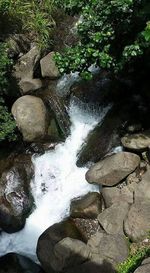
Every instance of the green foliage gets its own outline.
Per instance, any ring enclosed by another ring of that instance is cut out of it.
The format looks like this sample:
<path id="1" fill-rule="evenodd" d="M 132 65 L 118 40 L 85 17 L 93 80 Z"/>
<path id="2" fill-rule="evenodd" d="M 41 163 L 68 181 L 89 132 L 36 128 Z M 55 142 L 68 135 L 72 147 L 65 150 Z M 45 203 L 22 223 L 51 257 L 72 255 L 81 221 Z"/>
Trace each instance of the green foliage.
<path id="1" fill-rule="evenodd" d="M 7 92 L 6 93 L 7 89 L 8 83 L 7 75 L 10 69 L 11 65 L 12 64 L 10 59 L 8 58 L 6 48 L 7 50 L 7 48 L 6 44 L 2 43 L 0 43 L 0 141 L 5 140 L 3 139 L 8 139 L 9 141 L 17 139 L 16 138 L 16 134 L 15 136 L 14 131 L 16 126 L 14 121 L 5 104 L 3 98 Z"/>
<path id="2" fill-rule="evenodd" d="M 145 8 L 147 1 L 143 0 L 140 1 L 136 0 L 91 0 L 87 1 L 71 0 L 65 0 L 63 5 L 65 10 L 72 12 L 78 12 L 81 16 L 81 21 L 77 26 L 77 28 L 80 39 L 79 43 L 75 46 L 71 48 L 67 48 L 62 54 L 57 53 L 55 59 L 59 68 L 61 73 L 66 73 L 78 71 L 84 76 L 85 74 L 87 79 L 90 75 L 88 68 L 91 64 L 110 70 L 115 73 L 122 71 L 127 65 L 131 64 L 139 57 L 143 55 L 145 51 L 150 45 L 149 22 L 146 24 L 149 15 Z"/>
<path id="3" fill-rule="evenodd" d="M 48 1 L 50 0 L 43 0 L 39 1 L 35 0 L 28 1 L 30 0 L 0 0 L 0 15 L 3 16 L 7 16 L 9 19 L 12 18 L 12 23 L 14 19 L 14 21 L 19 22 L 18 27 L 21 23 L 22 30 L 25 31 L 32 33 L 33 31 L 33 34 L 37 40 L 39 45 L 42 47 L 46 47 L 49 44 L 51 32 L 55 24 L 52 14 L 54 9 L 54 0 Z M 16 27 L 17 29 L 17 24 Z"/>
<path id="4" fill-rule="evenodd" d="M 4 105 L 4 101 L 0 96 L 0 141 L 2 141 L 6 139 L 10 141 L 12 141 L 16 140 L 16 136 L 14 132 L 16 127 L 15 123 L 5 104 Z"/>
<path id="5" fill-rule="evenodd" d="M 130 255 L 127 260 L 118 266 L 117 273 L 133 273 L 138 266 L 140 266 L 140 265 L 144 258 L 145 258 L 150 255 L 150 248 L 146 247 L 145 248 L 139 249 L 134 255 Z"/>

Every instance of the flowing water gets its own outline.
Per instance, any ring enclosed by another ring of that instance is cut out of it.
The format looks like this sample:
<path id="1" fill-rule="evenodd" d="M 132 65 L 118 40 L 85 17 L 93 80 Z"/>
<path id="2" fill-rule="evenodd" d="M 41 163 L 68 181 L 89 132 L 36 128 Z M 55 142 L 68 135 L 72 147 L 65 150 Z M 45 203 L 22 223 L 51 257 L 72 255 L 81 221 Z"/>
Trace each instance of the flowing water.
<path id="1" fill-rule="evenodd" d="M 99 109 L 100 116 L 93 109 L 84 109 L 84 104 L 82 107 L 78 106 L 74 103 L 72 103 L 69 112 L 72 124 L 71 129 L 71 133 L 64 143 L 58 144 L 55 149 L 47 152 L 41 156 L 33 156 L 33 161 L 35 168 L 35 177 L 31 184 L 33 194 L 36 208 L 28 218 L 26 222 L 25 228 L 18 232 L 17 233 L 9 234 L 2 232 L 0 236 L 0 256 L 10 252 L 15 252 L 29 257 L 34 260 L 36 260 L 36 246 L 38 238 L 44 230 L 55 223 L 60 221 L 69 215 L 69 211 L 70 203 L 72 199 L 86 194 L 91 191 L 99 191 L 97 186 L 88 184 L 85 179 L 85 174 L 88 168 L 78 168 L 76 165 L 77 153 L 89 132 L 104 116 L 107 112 L 109 108 Z"/>

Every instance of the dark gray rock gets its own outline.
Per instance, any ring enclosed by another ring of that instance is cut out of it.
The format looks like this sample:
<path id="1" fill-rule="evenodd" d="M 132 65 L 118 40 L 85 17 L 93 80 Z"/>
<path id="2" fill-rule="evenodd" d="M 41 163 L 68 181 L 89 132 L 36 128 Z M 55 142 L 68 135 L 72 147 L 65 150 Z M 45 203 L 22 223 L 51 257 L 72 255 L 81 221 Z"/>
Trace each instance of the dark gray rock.
<path id="1" fill-rule="evenodd" d="M 137 268 L 134 272 L 135 273 L 149 273 L 150 271 L 150 258 L 145 259 L 142 263 L 141 266 Z"/>
<path id="2" fill-rule="evenodd" d="M 44 272 L 40 266 L 34 263 L 34 262 L 27 258 L 21 255 L 15 254 L 16 253 L 11 253 L 1 257 L 0 258 L 0 273 L 44 273 Z"/>
<path id="3" fill-rule="evenodd" d="M 93 219 L 96 218 L 101 211 L 102 209 L 102 197 L 99 193 L 93 192 L 92 193 L 88 193 L 88 194 L 84 196 L 79 199 L 76 199 L 71 202 L 70 213 L 71 217 L 76 218 L 89 218 Z"/>
<path id="4" fill-rule="evenodd" d="M 69 220 L 65 220 L 65 221 L 55 224 L 46 230 L 39 238 L 37 246 L 37 255 L 42 267 L 47 273 L 51 272 L 53 264 L 53 262 L 55 259 L 55 245 L 65 238 L 68 237 L 75 239 L 82 240 L 82 237 L 80 233 L 73 222 Z"/>
<path id="5" fill-rule="evenodd" d="M 0 227 L 5 231 L 9 233 L 15 232 L 23 228 L 25 224 L 26 219 L 31 211 L 33 206 L 33 200 L 32 196 L 30 192 L 30 182 L 33 175 L 33 167 L 30 156 L 25 155 L 21 155 L 14 159 L 13 165 L 2 174 L 0 181 Z"/>

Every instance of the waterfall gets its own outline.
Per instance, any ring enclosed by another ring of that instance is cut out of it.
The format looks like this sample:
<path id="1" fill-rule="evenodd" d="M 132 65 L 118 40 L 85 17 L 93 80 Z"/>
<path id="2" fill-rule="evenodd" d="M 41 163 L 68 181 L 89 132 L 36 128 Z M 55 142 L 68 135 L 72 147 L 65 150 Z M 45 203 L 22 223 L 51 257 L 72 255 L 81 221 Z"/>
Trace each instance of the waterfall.
<path id="1" fill-rule="evenodd" d="M 99 114 L 93 110 L 86 108 L 82 104 L 82 107 L 76 105 L 76 103 L 72 102 L 69 112 L 70 118 L 72 123 L 70 136 L 66 139 L 65 143 L 58 144 L 55 149 L 47 152 L 41 156 L 33 156 L 33 161 L 35 169 L 35 177 L 31 184 L 31 188 L 35 203 L 35 209 L 26 221 L 25 227 L 20 231 L 12 234 L 8 234 L 4 232 L 1 232 L 0 239 L 0 257 L 10 252 L 15 252 L 31 258 L 37 262 L 36 251 L 36 246 L 38 238 L 44 230 L 55 223 L 60 221 L 65 217 L 69 216 L 69 211 L 70 203 L 72 199 L 86 194 L 91 191 L 98 191 L 99 187 L 87 183 L 85 179 L 85 174 L 88 168 L 78 168 L 76 165 L 77 153 L 90 130 L 92 130 L 96 124 L 101 121 L 109 109 L 109 107 L 98 110 Z"/>

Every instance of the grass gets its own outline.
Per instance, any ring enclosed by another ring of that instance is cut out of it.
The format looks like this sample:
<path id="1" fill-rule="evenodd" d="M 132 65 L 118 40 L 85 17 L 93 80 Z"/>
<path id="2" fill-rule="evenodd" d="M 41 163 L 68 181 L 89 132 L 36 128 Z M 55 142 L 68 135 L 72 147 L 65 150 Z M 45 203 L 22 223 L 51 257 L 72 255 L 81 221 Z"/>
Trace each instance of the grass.
<path id="1" fill-rule="evenodd" d="M 40 47 L 47 47 L 50 42 L 51 42 L 50 39 L 51 33 L 55 26 L 55 22 L 53 18 L 53 13 L 55 9 L 54 0 L 20 0 L 0 0 L 0 15 L 4 17 L 8 17 L 13 22 L 19 23 L 17 25 L 16 23 L 16 28 L 21 25 L 21 27 L 22 31 L 32 33 L 35 37 L 35 39 L 38 43 Z"/>
<path id="2" fill-rule="evenodd" d="M 143 260 L 149 256 L 150 256 L 150 247 L 145 247 L 140 249 L 133 255 L 130 254 L 127 260 L 119 265 L 117 269 L 117 273 L 133 273 L 141 264 Z"/>

